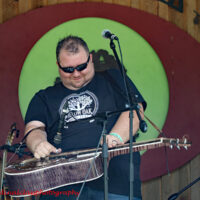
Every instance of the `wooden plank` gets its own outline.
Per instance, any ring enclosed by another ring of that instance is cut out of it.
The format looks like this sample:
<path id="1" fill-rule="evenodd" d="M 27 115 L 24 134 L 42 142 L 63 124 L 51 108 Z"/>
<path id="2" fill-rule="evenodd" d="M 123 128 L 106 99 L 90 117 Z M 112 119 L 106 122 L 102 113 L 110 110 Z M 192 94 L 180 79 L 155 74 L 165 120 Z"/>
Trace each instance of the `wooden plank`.
<path id="1" fill-rule="evenodd" d="M 200 21 L 198 25 L 195 25 L 194 30 L 194 35 L 192 35 L 199 43 L 200 41 Z M 200 1 L 198 0 L 194 1 L 196 2 L 196 6 L 195 9 L 198 13 L 200 16 Z M 195 15 L 194 18 L 196 15 L 195 13 Z"/>
<path id="2" fill-rule="evenodd" d="M 0 0 L 0 23 L 4 22 L 3 21 L 3 0 Z"/>
<path id="3" fill-rule="evenodd" d="M 161 200 L 161 179 L 159 178 L 155 179 L 154 179 L 147 182 L 143 182 L 142 185 L 142 199 L 145 200 Z"/>
<path id="4" fill-rule="evenodd" d="M 30 10 L 31 10 L 35 9 L 39 7 L 38 2 L 34 0 L 32 0 L 29 5 L 30 6 Z"/>
<path id="5" fill-rule="evenodd" d="M 158 1 L 156 0 L 147 0 L 149 1 L 144 0 L 140 0 L 140 9 L 147 12 L 152 14 L 157 15 L 158 11 Z"/>
<path id="6" fill-rule="evenodd" d="M 102 2 L 107 3 L 113 3 L 113 0 L 102 0 Z"/>
<path id="7" fill-rule="evenodd" d="M 2 0 L 2 22 L 4 22 L 8 20 L 17 15 L 18 15 L 18 2 L 14 0 Z"/>
<path id="8" fill-rule="evenodd" d="M 179 191 L 183 189 L 185 187 L 190 183 L 190 164 L 187 164 L 185 165 L 179 169 Z M 179 198 L 182 199 L 190 199 L 190 189 L 187 190 L 181 194 Z"/>
<path id="9" fill-rule="evenodd" d="M 85 2 L 85 0 L 76 0 L 76 2 Z"/>
<path id="10" fill-rule="evenodd" d="M 161 18 L 166 20 L 167 22 L 169 20 L 168 5 L 162 2 L 158 2 L 158 16 L 161 17 Z"/>
<path id="11" fill-rule="evenodd" d="M 65 3 L 76 2 L 76 0 L 57 0 L 58 4 Z"/>
<path id="12" fill-rule="evenodd" d="M 185 23 L 186 13 L 184 12 L 182 13 L 178 11 L 173 8 L 169 7 L 169 21 L 171 22 L 180 28 L 186 31 L 187 31 L 187 27 Z M 186 4 L 185 2 L 184 4 Z"/>
<path id="13" fill-rule="evenodd" d="M 194 38 L 198 39 L 196 40 L 200 42 L 200 26 L 199 24 L 197 29 L 196 33 L 197 31 L 197 36 Z M 197 4 L 196 9 L 200 15 L 200 1 L 198 0 L 196 0 L 196 6 Z"/>
<path id="14" fill-rule="evenodd" d="M 38 7 L 43 7 L 48 5 L 48 0 L 37 0 L 37 3 Z"/>
<path id="15" fill-rule="evenodd" d="M 199 25 L 195 25 L 193 21 L 195 16 L 195 13 L 192 11 L 196 10 L 196 1 L 191 1 L 191 2 L 184 5 L 185 6 L 184 8 L 184 12 L 185 12 L 187 17 L 184 23 L 185 23 L 187 28 L 187 32 L 193 37 L 195 38 L 197 33 L 196 30 L 197 32 L 197 26 Z"/>
<path id="16" fill-rule="evenodd" d="M 19 14 L 21 14 L 33 9 L 37 6 L 32 0 L 19 0 Z"/>
<path id="17" fill-rule="evenodd" d="M 162 198 L 160 198 L 164 200 L 168 199 L 168 197 L 175 193 L 179 190 L 179 170 L 176 170 L 172 172 L 168 175 L 168 174 L 161 177 L 161 182 L 162 186 L 161 190 L 162 196 L 161 194 Z"/>
<path id="18" fill-rule="evenodd" d="M 102 2 L 102 0 L 84 0 L 87 2 Z"/>
<path id="19" fill-rule="evenodd" d="M 139 9 L 140 7 L 140 0 L 131 0 L 131 7 L 134 8 Z"/>
<path id="20" fill-rule="evenodd" d="M 130 7 L 131 5 L 131 0 L 113 0 L 113 4 L 116 4 Z"/>
<path id="21" fill-rule="evenodd" d="M 194 182 L 192 181 L 197 180 L 200 176 L 200 155 L 197 156 L 190 162 L 191 166 L 190 170 L 191 178 L 191 182 Z M 200 199 L 200 181 L 198 181 L 198 182 L 194 184 L 191 188 L 191 199 Z"/>
<path id="22" fill-rule="evenodd" d="M 48 0 L 48 5 L 53 5 L 57 4 L 57 0 Z"/>

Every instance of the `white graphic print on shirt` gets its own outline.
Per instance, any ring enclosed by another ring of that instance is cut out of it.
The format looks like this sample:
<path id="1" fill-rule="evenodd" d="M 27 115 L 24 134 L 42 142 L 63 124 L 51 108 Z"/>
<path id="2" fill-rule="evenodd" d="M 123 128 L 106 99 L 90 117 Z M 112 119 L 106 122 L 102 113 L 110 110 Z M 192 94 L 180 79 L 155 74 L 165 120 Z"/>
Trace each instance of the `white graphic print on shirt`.
<path id="1" fill-rule="evenodd" d="M 95 94 L 89 91 L 85 91 L 79 94 L 74 93 L 64 98 L 59 109 L 60 116 L 61 115 L 63 111 L 65 114 L 64 127 L 68 122 L 72 122 L 79 119 L 83 119 L 91 117 L 95 115 L 99 107 L 98 99 L 97 98 Z"/>

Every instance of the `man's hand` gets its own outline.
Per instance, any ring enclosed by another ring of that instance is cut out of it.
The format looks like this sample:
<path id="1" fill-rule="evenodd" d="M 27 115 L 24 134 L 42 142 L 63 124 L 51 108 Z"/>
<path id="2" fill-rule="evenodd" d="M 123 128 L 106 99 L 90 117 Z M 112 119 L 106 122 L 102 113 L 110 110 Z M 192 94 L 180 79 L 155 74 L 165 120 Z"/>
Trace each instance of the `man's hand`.
<path id="1" fill-rule="evenodd" d="M 124 144 L 118 139 L 118 138 L 112 135 L 107 135 L 106 137 L 106 141 L 108 145 L 109 148 L 116 147 L 118 145 Z"/>
<path id="2" fill-rule="evenodd" d="M 45 124 L 39 121 L 32 121 L 28 123 L 25 128 L 25 134 L 26 134 L 31 130 L 32 130 L 28 136 L 27 135 L 26 142 L 27 146 L 33 154 L 35 158 L 40 159 L 41 157 L 43 158 L 49 155 L 51 154 L 49 153 L 60 153 L 61 151 L 61 149 L 57 149 L 47 141 L 47 134 L 45 131 Z"/>
<path id="3" fill-rule="evenodd" d="M 33 153 L 35 158 L 40 159 L 41 157 L 43 158 L 49 155 L 53 152 L 54 153 L 60 153 L 61 151 L 60 147 L 59 149 L 57 149 L 47 141 L 41 141 L 40 143 L 36 145 Z"/>

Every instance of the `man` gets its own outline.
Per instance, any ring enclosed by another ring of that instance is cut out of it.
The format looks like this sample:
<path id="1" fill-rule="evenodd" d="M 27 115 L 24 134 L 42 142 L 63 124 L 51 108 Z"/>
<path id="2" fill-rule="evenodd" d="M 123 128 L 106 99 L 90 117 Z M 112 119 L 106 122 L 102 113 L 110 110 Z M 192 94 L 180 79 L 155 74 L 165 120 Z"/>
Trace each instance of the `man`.
<path id="1" fill-rule="evenodd" d="M 96 147 L 100 139 L 102 131 L 102 125 L 96 120 L 78 120 L 81 119 L 86 119 L 101 113 L 108 111 L 116 111 L 120 109 L 124 109 L 127 104 L 127 102 L 114 88 L 109 80 L 103 74 L 95 73 L 93 61 L 87 45 L 81 38 L 74 36 L 68 36 L 59 42 L 56 49 L 57 61 L 61 82 L 44 90 L 39 91 L 33 98 L 26 113 L 25 124 L 25 133 L 34 130 L 28 136 L 26 141 L 27 145 L 37 159 L 48 156 L 51 153 L 57 153 L 79 149 L 90 148 Z M 109 199 L 128 199 L 129 169 L 128 155 L 114 157 L 110 162 L 109 173 Z M 129 111 L 117 115 L 111 116 L 108 120 L 106 128 L 109 133 L 106 138 L 108 147 L 114 147 L 117 145 L 126 143 L 129 139 Z M 103 199 L 103 185 L 101 177 L 99 180 L 88 182 L 80 199 Z M 139 173 L 139 153 L 134 153 L 135 170 L 134 191 L 134 196 L 140 199 L 141 197 Z M 130 80 L 132 94 L 133 93 L 135 96 L 140 104 L 140 110 L 143 114 L 143 109 L 142 102 L 145 107 L 144 100 Z M 118 70 L 112 70 L 107 73 L 123 85 L 121 74 Z M 134 111 L 133 126 L 133 133 L 136 134 L 139 126 L 139 119 Z M 78 184 L 64 188 L 65 191 L 68 188 L 74 189 L 80 188 Z M 58 198 L 42 195 L 41 199 L 56 199 Z M 58 199 L 64 199 L 61 195 Z M 67 200 L 74 197 L 66 197 Z M 122 86 L 122 91 L 125 89 Z M 61 191 L 61 188 L 56 189 Z"/>

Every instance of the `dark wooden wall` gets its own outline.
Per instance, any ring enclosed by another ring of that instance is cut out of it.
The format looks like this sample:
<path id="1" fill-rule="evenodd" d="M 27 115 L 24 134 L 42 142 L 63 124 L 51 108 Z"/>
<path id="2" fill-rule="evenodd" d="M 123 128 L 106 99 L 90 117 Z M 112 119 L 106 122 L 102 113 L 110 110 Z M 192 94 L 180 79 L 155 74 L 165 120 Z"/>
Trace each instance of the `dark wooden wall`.
<path id="1" fill-rule="evenodd" d="M 168 21 L 174 24 L 178 27 L 185 31 L 189 34 L 200 43 L 200 24 L 194 24 L 193 21 L 196 15 L 194 11 L 195 10 L 200 13 L 200 0 L 183 0 L 184 4 L 184 9 L 182 13 L 172 8 L 160 1 L 156 0 L 0 0 L 0 23 L 3 23 L 12 18 L 25 12 L 45 6 L 63 3 L 76 2 L 100 2 L 116 4 L 136 8 L 155 15 Z M 166 175 L 158 178 L 147 182 L 143 182 L 142 188 L 143 196 L 143 200 L 167 200 L 170 194 L 175 193 L 200 176 L 200 154 L 188 163 L 177 170 L 173 171 L 170 175 Z M 200 200 L 200 182 L 198 182 L 189 189 L 182 194 L 178 199 L 181 200 Z"/>
<path id="2" fill-rule="evenodd" d="M 193 20 L 196 15 L 194 12 L 195 9 L 200 15 L 200 0 L 183 0 L 184 6 L 183 4 L 184 9 L 183 13 L 179 12 L 172 8 L 168 7 L 168 5 L 160 1 L 156 0 L 0 0 L 0 24 L 18 15 L 37 8 L 45 6 L 63 3 L 74 2 L 102 2 L 115 4 L 122 5 L 139 9 L 144 11 L 158 16 L 176 25 L 190 34 L 194 38 L 198 41 L 200 41 L 200 25 L 194 25 Z M 179 1 L 177 0 L 174 2 Z"/>

